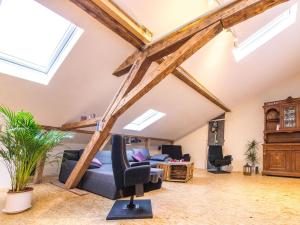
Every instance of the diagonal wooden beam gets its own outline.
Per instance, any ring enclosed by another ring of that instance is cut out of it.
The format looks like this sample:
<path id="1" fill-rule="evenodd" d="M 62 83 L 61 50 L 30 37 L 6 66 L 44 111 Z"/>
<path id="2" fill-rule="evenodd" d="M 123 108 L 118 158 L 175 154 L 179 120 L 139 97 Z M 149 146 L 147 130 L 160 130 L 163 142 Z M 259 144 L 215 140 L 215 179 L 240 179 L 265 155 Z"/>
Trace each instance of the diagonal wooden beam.
<path id="1" fill-rule="evenodd" d="M 65 185 L 68 188 L 72 188 L 76 187 L 87 169 L 91 161 L 94 157 L 96 153 L 104 148 L 110 137 L 110 133 L 112 128 L 118 117 L 113 115 L 113 114 L 123 98 L 132 88 L 132 84 L 136 81 L 136 77 L 140 77 L 144 73 L 146 73 L 144 66 L 146 58 L 141 54 L 134 64 L 129 74 L 125 79 L 113 100 L 109 106 L 101 119 L 101 121 L 97 121 L 101 130 L 102 131 L 96 131 L 93 135 L 90 141 L 86 147 L 81 157 L 74 168 L 66 182 Z M 69 128 L 71 126 L 64 126 Z"/>
<path id="2" fill-rule="evenodd" d="M 132 105 L 148 92 L 176 68 L 208 42 L 212 39 L 223 30 L 221 22 L 216 22 L 205 29 L 197 33 L 184 44 L 177 50 L 173 53 L 166 57 L 166 58 L 156 69 L 146 76 L 144 80 L 134 89 L 130 92 L 124 97 L 113 115 L 118 117 L 128 109 Z"/>
<path id="3" fill-rule="evenodd" d="M 114 6 L 110 7 L 110 4 L 107 4 L 107 0 L 89 0 L 93 2 L 93 3 L 89 3 L 89 1 L 71 0 L 82 7 L 87 7 L 90 11 L 85 10 L 93 16 L 100 14 L 96 9 L 101 11 L 106 10 L 110 17 L 114 18 L 115 10 Z M 191 86 L 187 79 L 180 79 L 201 94 L 203 93 L 203 96 L 210 100 L 214 100 L 217 98 L 211 97 L 206 96 L 213 96 L 207 89 L 201 88 L 202 85 L 198 82 L 200 84 Z M 73 129 L 81 127 L 81 123 L 84 126 L 96 126 L 97 121 L 92 120 L 84 122 L 79 122 L 64 124 L 63 128 L 67 130 L 73 128 Z M 127 28 L 130 26 L 130 22 L 127 21 L 132 19 L 125 16 L 119 17 L 120 26 L 122 25 L 124 29 L 126 29 L 130 34 L 130 30 Z M 141 81 L 144 75 L 144 71 L 141 71 L 140 76 L 136 76 L 134 81 L 133 81 L 131 86 L 128 91 L 128 92 Z M 184 73 L 184 69 L 179 66 L 177 70 L 176 68 L 173 73 L 174 74 L 180 75 L 180 77 L 186 77 L 186 73 Z M 180 47 L 184 42 L 189 40 L 184 38 L 182 42 L 178 42 L 174 47 L 169 49 L 171 53 Z M 146 58 L 148 59 L 144 61 L 142 66 L 146 71 L 151 64 L 151 58 Z M 142 55 L 139 49 L 143 49 L 144 45 L 139 45 L 137 50 L 135 54 L 138 55 Z M 220 101 L 216 101 L 218 102 L 217 106 L 222 105 L 221 109 L 228 108 Z M 109 24 L 105 22 L 106 20 L 101 22 L 114 31 L 113 27 Z M 122 15 L 126 15 L 126 13 L 120 9 Z M 163 61 L 163 59 L 159 60 L 155 62 L 159 63 Z M 101 20 L 102 17 L 97 16 L 98 20 Z M 96 6 L 90 7 L 95 2 Z M 116 33 L 121 36 L 119 31 Z M 183 74 L 180 74 L 182 70 Z M 144 57 L 146 55 L 143 53 Z M 211 102 L 215 103 L 214 101 Z M 118 26 L 118 24 L 115 25 Z M 138 39 L 138 37 L 135 38 Z M 99 120 L 100 122 L 100 117 Z"/>
<path id="4" fill-rule="evenodd" d="M 77 186 L 87 169 L 90 163 L 98 151 L 103 149 L 110 139 L 110 135 L 109 132 L 111 128 L 111 127 L 107 126 L 106 129 L 102 130 L 101 132 L 97 131 L 94 133 L 90 141 L 83 152 L 75 167 L 72 171 L 67 180 L 65 184 L 65 187 L 70 189 L 73 188 L 77 187 Z M 112 121 L 110 122 L 114 122 L 116 121 Z"/>
<path id="5" fill-rule="evenodd" d="M 109 0 L 90 0 L 93 2 L 100 8 L 117 21 L 123 26 L 130 32 L 136 36 L 139 40 L 143 41 L 143 43 L 150 43 L 152 40 L 152 34 L 148 29 L 143 26 L 139 24 L 131 17 L 117 6 L 113 1 Z"/>
<path id="6" fill-rule="evenodd" d="M 181 80 L 190 87 L 216 105 L 222 109 L 226 112 L 230 112 L 230 109 L 219 99 L 215 96 L 209 91 L 199 82 L 190 74 L 185 70 L 181 67 L 177 67 L 172 73 L 179 79 Z"/>
<path id="7" fill-rule="evenodd" d="M 189 38 L 194 34 L 216 22 L 220 21 L 224 24 L 224 28 L 228 28 L 236 24 L 244 21 L 256 15 L 261 13 L 274 6 L 289 0 L 235 0 L 237 1 L 220 6 L 213 10 L 203 15 L 181 28 L 175 31 L 158 41 L 146 47 L 143 51 L 147 56 L 153 60 L 155 60 L 167 55 L 177 47 L 179 43 L 185 41 Z M 138 50 L 130 56 L 114 71 L 113 75 L 120 76 L 126 74 L 130 69 L 132 65 L 136 59 L 138 55 Z"/>
<path id="8" fill-rule="evenodd" d="M 223 16 L 222 20 L 221 21 L 223 25 L 224 28 L 227 29 L 235 25 L 255 16 L 262 13 L 267 10 L 275 6 L 284 2 L 288 1 L 290 0 L 262 0 L 254 3 L 238 11 L 227 16 Z"/>
<path id="9" fill-rule="evenodd" d="M 133 20 L 128 17 L 128 15 L 124 15 L 124 12 L 122 11 L 110 1 L 104 0 L 70 0 L 75 4 L 92 16 L 101 23 L 126 40 L 138 49 L 142 49 L 144 45 L 150 41 L 152 36 L 151 32 L 145 28 L 139 25 Z M 123 23 L 125 17 L 127 19 L 127 24 L 125 27 Z"/>
<path id="10" fill-rule="evenodd" d="M 219 99 L 208 90 L 197 80 L 189 73 L 183 68 L 179 66 L 175 69 L 172 72 L 173 75 L 182 81 L 197 92 L 222 109 L 226 112 L 230 112 L 230 109 Z M 162 59 L 155 61 L 159 64 L 163 63 L 164 61 L 163 57 Z"/>

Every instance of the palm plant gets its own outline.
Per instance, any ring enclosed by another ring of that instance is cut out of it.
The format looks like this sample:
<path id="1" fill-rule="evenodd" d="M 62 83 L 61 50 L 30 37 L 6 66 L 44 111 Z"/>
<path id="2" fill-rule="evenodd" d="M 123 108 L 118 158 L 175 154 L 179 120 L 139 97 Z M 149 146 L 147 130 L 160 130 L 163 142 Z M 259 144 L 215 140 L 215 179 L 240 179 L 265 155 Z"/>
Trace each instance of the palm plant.
<path id="1" fill-rule="evenodd" d="M 259 142 L 255 141 L 257 140 L 252 140 L 247 143 L 247 149 L 245 153 L 247 163 L 248 163 L 253 166 L 259 162 L 258 155 L 258 148 Z"/>
<path id="2" fill-rule="evenodd" d="M 5 107 L 0 107 L 0 115 L 2 115 L 4 129 L 0 130 L 0 158 L 2 158 L 10 176 L 11 182 L 11 192 L 19 192 L 27 189 L 31 174 L 32 174 L 36 168 L 37 164 L 42 158 L 46 156 L 48 151 L 62 142 L 66 138 L 71 138 L 72 134 L 55 130 L 49 131 L 43 130 L 34 119 L 31 113 L 22 111 L 16 113 Z"/>

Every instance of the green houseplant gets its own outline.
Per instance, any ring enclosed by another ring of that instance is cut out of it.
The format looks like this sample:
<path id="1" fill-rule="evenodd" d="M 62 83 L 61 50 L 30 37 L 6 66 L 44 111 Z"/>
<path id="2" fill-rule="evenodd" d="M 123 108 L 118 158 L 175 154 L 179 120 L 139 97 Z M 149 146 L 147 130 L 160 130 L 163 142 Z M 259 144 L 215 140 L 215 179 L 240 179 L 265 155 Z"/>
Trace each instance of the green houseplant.
<path id="1" fill-rule="evenodd" d="M 257 140 L 252 140 L 247 143 L 247 147 L 245 148 L 247 148 L 245 154 L 247 163 L 249 163 L 252 167 L 256 167 L 254 166 L 259 162 L 258 153 L 258 148 L 259 142 L 255 141 Z"/>
<path id="2" fill-rule="evenodd" d="M 34 119 L 31 113 L 27 112 L 14 112 L 7 108 L 0 106 L 0 114 L 3 126 L 0 132 L 0 157 L 8 170 L 11 182 L 11 188 L 7 194 L 6 203 L 3 211 L 9 213 L 15 213 L 23 211 L 31 207 L 31 197 L 33 189 L 28 186 L 31 176 L 36 168 L 37 164 L 42 158 L 46 156 L 48 151 L 58 145 L 66 138 L 71 138 L 72 134 L 59 131 L 56 130 L 48 131 L 43 130 Z"/>

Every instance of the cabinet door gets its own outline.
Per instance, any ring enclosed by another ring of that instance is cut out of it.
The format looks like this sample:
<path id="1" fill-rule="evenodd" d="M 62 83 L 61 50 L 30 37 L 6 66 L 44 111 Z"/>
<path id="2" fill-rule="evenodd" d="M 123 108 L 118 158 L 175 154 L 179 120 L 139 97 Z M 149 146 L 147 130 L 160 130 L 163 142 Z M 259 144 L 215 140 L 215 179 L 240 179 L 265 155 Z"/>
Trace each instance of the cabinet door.
<path id="1" fill-rule="evenodd" d="M 295 172 L 300 173 L 300 150 L 296 150 L 292 152 L 292 156 L 293 168 L 293 172 Z"/>
<path id="2" fill-rule="evenodd" d="M 266 152 L 267 162 L 268 162 L 266 166 L 268 168 L 266 168 L 267 170 L 280 171 L 288 171 L 288 166 L 289 168 L 288 161 L 288 152 L 290 151 L 282 150 L 275 150 L 277 151 L 271 150 L 273 151 L 268 151 Z"/>

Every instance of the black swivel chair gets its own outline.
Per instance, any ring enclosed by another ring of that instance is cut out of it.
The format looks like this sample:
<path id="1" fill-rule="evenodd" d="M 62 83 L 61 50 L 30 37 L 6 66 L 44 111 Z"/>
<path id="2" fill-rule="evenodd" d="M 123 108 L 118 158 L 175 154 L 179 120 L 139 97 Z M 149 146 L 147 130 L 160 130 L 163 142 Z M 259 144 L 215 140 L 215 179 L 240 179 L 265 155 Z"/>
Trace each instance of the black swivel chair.
<path id="1" fill-rule="evenodd" d="M 115 180 L 116 187 L 120 190 L 122 196 L 123 192 L 128 192 L 128 190 L 133 193 L 130 200 L 117 200 L 114 204 L 111 210 L 106 219 L 108 220 L 127 219 L 134 219 L 151 218 L 153 217 L 151 204 L 151 200 L 134 200 L 134 194 L 138 197 L 143 196 L 144 192 L 144 184 L 150 181 L 152 182 L 159 179 L 156 174 L 150 174 L 150 166 L 148 162 L 135 163 L 130 165 L 127 158 L 126 153 L 126 149 L 125 140 L 122 136 L 118 135 L 112 135 L 112 164 L 113 172 Z"/>
<path id="2" fill-rule="evenodd" d="M 208 172 L 217 173 L 229 173 L 226 171 L 222 171 L 221 168 L 223 166 L 230 165 L 232 161 L 232 157 L 231 155 L 227 155 L 224 157 L 223 158 L 222 146 L 220 145 L 210 145 L 208 151 Z"/>

